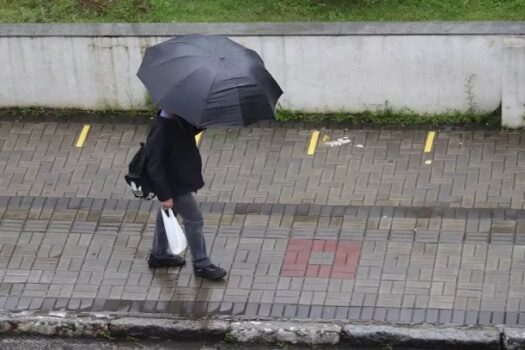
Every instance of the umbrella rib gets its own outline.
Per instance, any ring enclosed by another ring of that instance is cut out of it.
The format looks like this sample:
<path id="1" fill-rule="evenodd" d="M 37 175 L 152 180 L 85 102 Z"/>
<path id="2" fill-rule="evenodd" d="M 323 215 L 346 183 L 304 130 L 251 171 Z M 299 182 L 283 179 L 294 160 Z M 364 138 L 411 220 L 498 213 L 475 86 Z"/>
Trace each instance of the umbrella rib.
<path id="1" fill-rule="evenodd" d="M 217 79 L 218 74 L 216 74 L 212 83 L 210 86 L 210 87 L 206 96 L 207 96 L 206 98 L 208 101 L 211 92 L 214 86 Z M 201 111 L 201 115 L 199 119 L 202 120 L 202 113 L 204 113 L 204 111 Z M 219 65 L 221 61 L 220 60 L 217 62 L 217 66 Z"/>
<path id="2" fill-rule="evenodd" d="M 168 63 L 178 59 L 192 57 L 200 57 L 204 58 L 205 57 L 214 58 L 214 56 L 208 55 L 186 55 L 182 56 L 172 57 L 163 61 L 158 63 L 158 65 L 160 65 Z"/>
<path id="3" fill-rule="evenodd" d="M 234 80 L 235 87 L 235 91 L 237 95 L 238 101 L 238 105 L 242 116 L 242 107 L 239 91 L 237 82 Z M 241 118 L 242 120 L 242 117 Z"/>

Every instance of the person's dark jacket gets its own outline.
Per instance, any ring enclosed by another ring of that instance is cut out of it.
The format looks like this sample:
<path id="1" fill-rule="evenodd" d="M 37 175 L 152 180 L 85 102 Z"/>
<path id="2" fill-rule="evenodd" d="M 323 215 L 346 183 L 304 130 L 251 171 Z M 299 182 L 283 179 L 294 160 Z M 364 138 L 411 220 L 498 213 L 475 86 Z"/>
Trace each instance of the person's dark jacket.
<path id="1" fill-rule="evenodd" d="M 198 190 L 204 186 L 202 174 L 202 161 L 194 136 L 201 131 L 177 116 L 169 119 L 158 116 L 149 132 L 145 146 L 146 156 L 146 171 L 150 183 L 159 200 L 163 201 Z"/>

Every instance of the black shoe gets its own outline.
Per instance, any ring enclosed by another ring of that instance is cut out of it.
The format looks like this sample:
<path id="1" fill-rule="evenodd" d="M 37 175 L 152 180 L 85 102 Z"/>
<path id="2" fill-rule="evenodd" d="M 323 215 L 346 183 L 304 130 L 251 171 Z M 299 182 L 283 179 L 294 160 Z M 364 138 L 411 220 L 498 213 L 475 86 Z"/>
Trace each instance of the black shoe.
<path id="1" fill-rule="evenodd" d="M 194 272 L 196 276 L 207 279 L 214 280 L 220 280 L 224 278 L 226 276 L 227 272 L 223 269 L 212 264 L 211 265 L 201 268 L 194 267 Z"/>
<path id="2" fill-rule="evenodd" d="M 187 263 L 186 262 L 181 256 L 175 255 L 170 255 L 164 258 L 158 258 L 151 254 L 150 253 L 148 260 L 148 264 L 150 268 L 169 267 L 176 267 L 183 266 Z"/>

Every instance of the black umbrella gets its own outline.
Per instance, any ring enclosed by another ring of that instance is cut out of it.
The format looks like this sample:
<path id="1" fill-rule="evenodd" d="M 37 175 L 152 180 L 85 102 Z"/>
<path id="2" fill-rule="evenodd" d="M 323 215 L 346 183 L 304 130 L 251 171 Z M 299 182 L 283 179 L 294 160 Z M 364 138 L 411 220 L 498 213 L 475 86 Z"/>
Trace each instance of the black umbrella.
<path id="1" fill-rule="evenodd" d="M 150 47 L 146 51 L 144 59 L 137 74 L 148 90 L 155 104 L 171 113 L 175 113 L 197 127 L 207 127 L 212 125 L 243 126 L 257 121 L 275 118 L 275 106 L 282 93 L 281 88 L 266 69 L 262 60 L 257 53 L 238 44 L 224 36 L 208 35 L 183 35 Z"/>

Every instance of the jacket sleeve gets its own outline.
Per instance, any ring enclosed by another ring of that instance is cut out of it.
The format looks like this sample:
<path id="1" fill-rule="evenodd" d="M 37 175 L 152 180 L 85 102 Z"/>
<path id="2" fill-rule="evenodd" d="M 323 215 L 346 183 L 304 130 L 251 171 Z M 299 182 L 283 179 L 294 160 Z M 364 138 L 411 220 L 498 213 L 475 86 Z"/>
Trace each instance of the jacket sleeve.
<path id="1" fill-rule="evenodd" d="M 157 196 L 160 201 L 164 201 L 172 198 L 172 194 L 167 175 L 166 163 L 167 155 L 167 149 L 168 143 L 166 137 L 164 128 L 156 126 L 153 126 L 146 142 L 146 171 L 152 187 Z"/>

